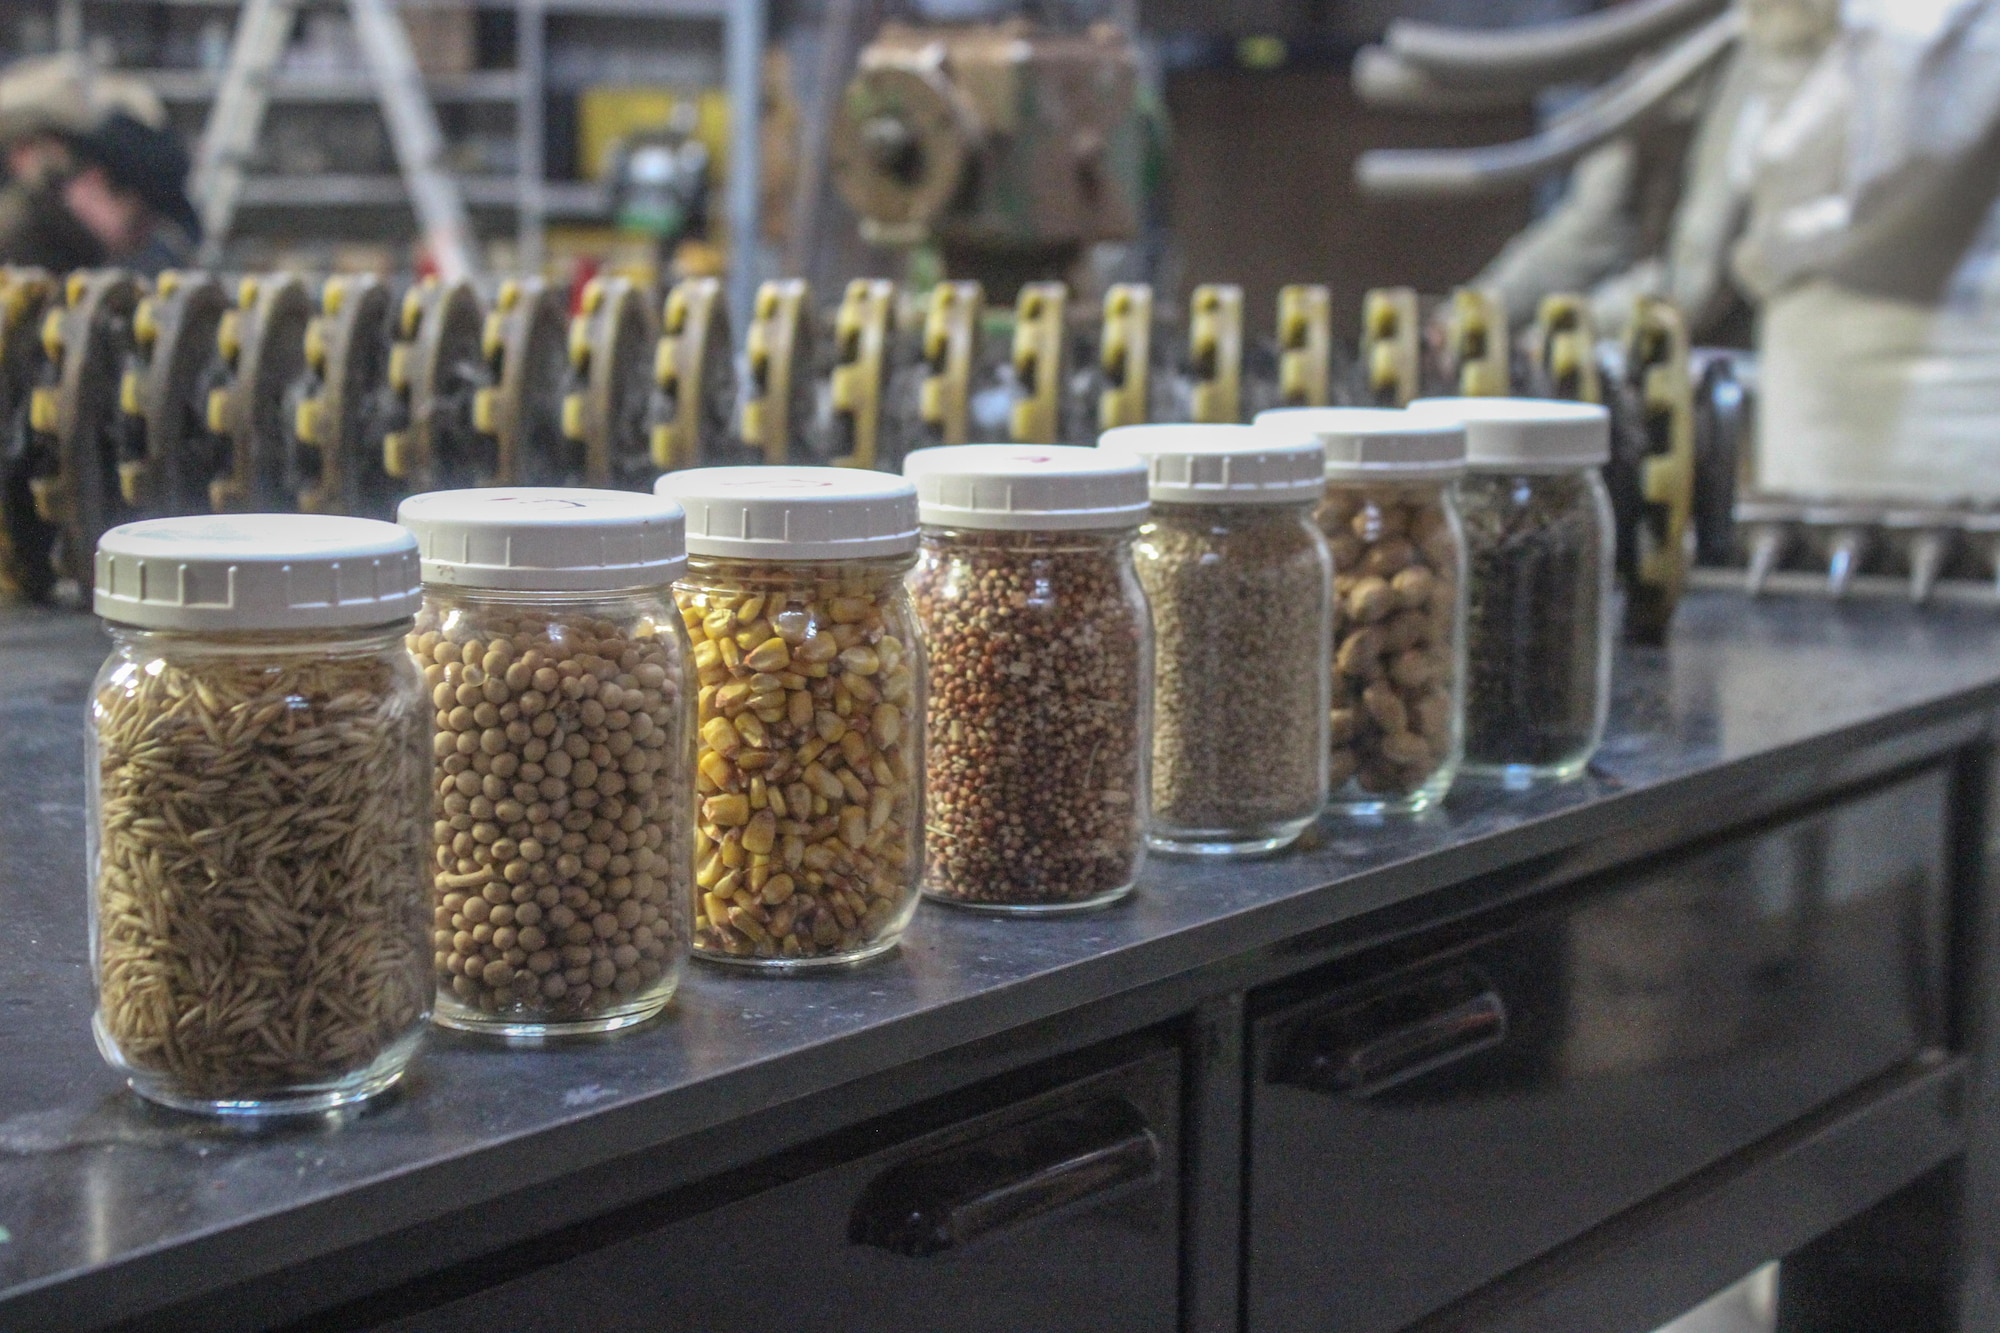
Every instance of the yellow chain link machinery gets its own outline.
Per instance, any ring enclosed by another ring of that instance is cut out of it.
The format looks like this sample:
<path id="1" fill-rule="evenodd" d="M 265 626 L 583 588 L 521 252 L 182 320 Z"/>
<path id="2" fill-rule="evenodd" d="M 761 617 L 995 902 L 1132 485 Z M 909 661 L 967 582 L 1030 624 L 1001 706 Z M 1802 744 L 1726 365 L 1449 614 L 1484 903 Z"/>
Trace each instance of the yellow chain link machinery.
<path id="1" fill-rule="evenodd" d="M 663 472 L 700 466 L 726 445 L 734 377 L 727 316 L 720 280 L 710 277 L 696 277 L 677 282 L 665 300 L 661 336 L 656 348 L 654 380 L 662 396 L 662 417 L 651 429 L 652 464 Z"/>
<path id="2" fill-rule="evenodd" d="M 1639 461 L 1638 491 L 1642 504 L 1634 524 L 1627 593 L 1626 634 L 1637 642 L 1661 643 L 1686 583 L 1689 559 L 1687 538 L 1695 484 L 1695 408 L 1688 333 L 1680 312 L 1666 301 L 1644 296 L 1638 300 L 1626 340 L 1626 377 L 1642 413 L 1648 449 Z"/>
<path id="3" fill-rule="evenodd" d="M 44 269 L 8 267 L 0 270 L 0 428 L 11 430 L 24 410 L 43 360 L 41 341 L 42 321 L 56 294 L 56 282 Z M 46 598 L 54 584 L 54 571 L 49 559 L 55 533 L 36 517 L 28 475 L 33 461 L 25 454 L 16 459 L 0 446 L 0 600 Z"/>
<path id="4" fill-rule="evenodd" d="M 1422 333 L 1418 294 L 1412 288 L 1400 287 L 1369 290 L 1364 297 L 1360 354 L 1369 400 L 1377 406 L 1404 407 L 1421 393 Z"/>
<path id="5" fill-rule="evenodd" d="M 812 401 L 810 345 L 812 314 L 810 286 L 801 279 L 767 281 L 758 290 L 746 339 L 746 358 L 750 382 L 742 406 L 740 436 L 745 444 L 761 450 L 765 463 L 778 464 L 789 461 L 795 449 L 802 449 Z"/>
<path id="6" fill-rule="evenodd" d="M 1533 361 L 1542 382 L 1538 389 L 1557 399 L 1603 404 L 1605 396 L 1597 355 L 1598 341 L 1594 318 L 1587 299 L 1577 294 L 1555 293 L 1542 298 L 1532 336 Z"/>
<path id="7" fill-rule="evenodd" d="M 1193 380 L 1191 388 L 1191 419 L 1197 422 L 1238 423 L 1242 418 L 1243 295 L 1241 287 L 1229 284 L 1207 284 L 1196 287 L 1190 301 L 1189 338 L 1189 359 Z"/>
<path id="8" fill-rule="evenodd" d="M 650 489 L 654 475 L 650 420 L 653 385 L 653 360 L 659 337 L 655 303 L 647 289 L 627 277 L 593 278 L 582 293 L 578 313 L 572 318 L 568 337 L 569 387 L 562 405 L 562 431 L 572 448 L 572 464 L 565 478 L 569 483 L 623 489 Z"/>
<path id="9" fill-rule="evenodd" d="M 1506 396 L 1512 392 L 1509 333 L 1505 309 L 1496 294 L 1482 289 L 1460 288 L 1454 292 L 1445 313 L 1445 358 L 1457 395 L 1471 397 Z"/>
<path id="10" fill-rule="evenodd" d="M 1010 413 L 1010 433 L 1014 443 L 1054 444 L 1061 440 L 1061 405 L 1065 379 L 1067 285 L 1057 282 L 1025 283 L 1017 297 L 1012 359 L 1019 394 Z"/>
<path id="11" fill-rule="evenodd" d="M 1332 403 L 1332 304 L 1330 288 L 1320 284 L 1293 284 L 1280 289 L 1277 311 L 1278 379 L 1279 401 L 1286 407 L 1326 406 Z"/>
<path id="12" fill-rule="evenodd" d="M 969 443 L 972 382 L 978 362 L 980 329 L 984 313 L 984 292 L 979 282 L 947 281 L 934 286 L 927 301 L 922 334 L 922 357 L 926 368 L 919 392 L 919 418 L 939 444 L 953 445 Z"/>
<path id="13" fill-rule="evenodd" d="M 397 487 L 385 469 L 379 438 L 389 350 L 384 336 L 392 302 L 387 286 L 371 276 L 335 276 L 323 283 L 318 309 L 304 332 L 306 379 L 296 405 L 293 432 L 298 444 L 292 486 L 304 512 L 392 516 Z"/>
<path id="14" fill-rule="evenodd" d="M 29 481 L 36 517 L 56 533 L 55 561 L 58 573 L 88 587 L 98 537 L 109 528 L 139 515 L 124 501 L 118 482 L 119 434 L 124 425 L 119 399 L 125 367 L 132 354 L 132 320 L 142 288 L 137 280 L 125 271 L 110 269 L 72 273 L 65 282 L 62 304 L 50 306 L 43 319 L 43 346 L 47 360 L 42 382 L 30 394 L 30 423 L 38 464 Z"/>
<path id="15" fill-rule="evenodd" d="M 547 485 L 557 481 L 555 464 L 561 453 L 561 405 L 568 364 L 568 316 L 562 292 L 538 277 L 503 281 L 481 328 L 480 349 L 487 381 L 473 393 L 472 428 L 491 446 L 495 476 L 502 484 Z"/>
<path id="16" fill-rule="evenodd" d="M 1104 299 L 1102 329 L 1099 346 L 1099 369 L 1102 381 L 1098 405 L 1097 422 L 1099 430 L 1144 423 L 1150 415 L 1152 336 L 1154 308 L 1153 289 L 1147 284 L 1123 283 L 1109 286 Z"/>
<path id="17" fill-rule="evenodd" d="M 868 469 L 901 463 L 887 446 L 885 402 L 891 365 L 891 342 L 896 302 L 896 284 L 882 279 L 856 278 L 848 284 L 834 321 L 834 365 L 831 372 L 831 400 L 839 453 L 833 460 L 838 465 Z"/>

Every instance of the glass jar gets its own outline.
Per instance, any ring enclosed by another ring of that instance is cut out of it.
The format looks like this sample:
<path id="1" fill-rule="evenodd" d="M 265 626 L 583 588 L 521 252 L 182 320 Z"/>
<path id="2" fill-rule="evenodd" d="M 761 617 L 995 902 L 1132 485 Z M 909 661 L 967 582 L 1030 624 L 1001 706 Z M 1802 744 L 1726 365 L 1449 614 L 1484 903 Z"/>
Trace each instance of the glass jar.
<path id="1" fill-rule="evenodd" d="M 431 718 L 422 679 L 402 646 L 420 595 L 415 541 L 391 523 L 313 515 L 245 515 L 153 520 L 112 529 L 97 547 L 95 607 L 110 629 L 113 648 L 94 684 L 90 714 L 87 846 L 97 1047 L 142 1097 L 186 1111 L 249 1116 L 319 1112 L 374 1096 L 398 1081 L 419 1042 L 431 1004 L 427 854 Z"/>
<path id="2" fill-rule="evenodd" d="M 1574 777 L 1583 771 L 1601 743 L 1609 713 L 1616 529 L 1601 469 L 1609 456 L 1609 417 L 1601 406 L 1563 402 L 1507 399 L 1437 399 L 1412 404 L 1412 413 L 1462 422 L 1467 432 L 1469 470 L 1460 499 L 1470 563 L 1467 642 L 1466 771 L 1511 787 Z"/>
<path id="3" fill-rule="evenodd" d="M 775 970 L 856 963 L 894 948 L 915 909 L 923 849 L 924 658 L 904 578 L 914 561 L 917 538 L 915 491 L 903 479 L 846 468 L 751 467 L 685 470 L 662 477 L 656 487 L 688 510 L 689 567 L 673 591 L 692 640 L 699 690 L 694 950 L 698 958 Z"/>
<path id="4" fill-rule="evenodd" d="M 1155 692 L 1148 843 L 1160 851 L 1196 854 L 1252 854 L 1288 846 L 1320 815 L 1327 798 L 1332 562 L 1313 515 L 1323 490 L 1321 449 L 1315 437 L 1238 425 L 1133 425 L 1104 433 L 1099 448 L 1137 454 L 1149 467 L 1152 510 L 1135 547 L 1136 570 L 1150 606 L 1154 631 Z"/>
<path id="5" fill-rule="evenodd" d="M 688 640 L 668 587 L 685 565 L 682 512 L 657 497 L 579 489 L 492 488 L 423 494 L 403 501 L 397 519 L 417 536 L 423 556 L 424 603 L 408 642 L 434 705 L 433 936 L 438 1025 L 514 1040 L 619 1030 L 646 1021 L 668 1005 L 683 970 L 691 933 L 693 712 Z"/>
<path id="6" fill-rule="evenodd" d="M 1455 495 L 1466 455 L 1463 429 L 1388 409 L 1277 409 L 1257 417 L 1260 426 L 1310 432 L 1322 443 L 1326 490 L 1316 518 L 1330 544 L 1335 570 L 1335 612 L 1329 724 L 1332 807 L 1339 814 L 1362 818 L 1415 814 L 1442 800 L 1455 779 L 1462 753 L 1466 557 Z"/>
<path id="7" fill-rule="evenodd" d="M 1138 460 L 1072 447 L 973 445 L 917 451 L 904 463 L 921 496 L 924 545 L 911 584 L 930 662 L 926 892 L 934 901 L 1000 913 L 1070 912 L 1101 906 L 1129 894 L 1143 861 L 1152 666 L 1149 616 L 1132 560 L 1132 541 L 1147 510 L 1145 472 Z"/>

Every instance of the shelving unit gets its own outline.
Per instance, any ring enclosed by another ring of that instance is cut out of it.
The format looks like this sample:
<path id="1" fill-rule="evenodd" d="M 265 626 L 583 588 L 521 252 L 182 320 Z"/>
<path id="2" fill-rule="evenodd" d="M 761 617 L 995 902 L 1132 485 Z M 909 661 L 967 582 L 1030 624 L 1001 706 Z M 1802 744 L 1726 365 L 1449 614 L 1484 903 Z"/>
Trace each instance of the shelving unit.
<path id="1" fill-rule="evenodd" d="M 766 32 L 766 0 L 468 0 L 450 7 L 514 16 L 514 67 L 435 76 L 426 85 L 436 105 L 475 113 L 512 108 L 515 167 L 513 174 L 463 174 L 466 202 L 488 223 L 512 215 L 523 269 L 541 265 L 550 221 L 607 221 L 609 190 L 595 182 L 547 179 L 550 96 L 577 90 L 570 79 L 553 88 L 547 74 L 551 19 L 592 18 L 714 25 L 719 32 L 721 85 L 730 102 L 730 138 L 724 215 L 740 261 L 731 265 L 730 305 L 739 320 L 746 318 L 758 278 L 761 58 Z M 409 200 L 400 177 L 387 173 L 330 171 L 252 176 L 242 200 L 244 209 L 267 213 L 326 210 L 331 228 L 349 225 L 355 211 L 405 208 Z M 128 26 L 134 13 L 197 9 L 234 17 L 241 0 L 0 0 L 0 14 L 38 12 L 48 18 L 58 48 L 85 50 L 113 11 Z M 277 75 L 270 94 L 273 106 L 372 106 L 375 86 L 365 72 L 286 70 Z M 124 71 L 143 77 L 188 124 L 212 103 L 220 83 L 220 70 L 139 66 Z M 337 11 L 344 0 L 302 0 L 305 9 Z M 401 0 L 406 10 L 444 7 L 448 0 Z"/>

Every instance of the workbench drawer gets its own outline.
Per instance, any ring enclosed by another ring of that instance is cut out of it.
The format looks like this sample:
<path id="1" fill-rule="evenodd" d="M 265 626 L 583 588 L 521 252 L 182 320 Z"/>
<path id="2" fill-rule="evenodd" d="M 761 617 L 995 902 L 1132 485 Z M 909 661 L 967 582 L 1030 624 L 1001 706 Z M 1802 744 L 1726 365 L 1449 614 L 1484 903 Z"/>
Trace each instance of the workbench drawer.
<path id="1" fill-rule="evenodd" d="M 1949 778 L 1936 769 L 1698 851 L 1621 871 L 1542 912 L 1463 928 L 1425 948 L 1396 946 L 1262 996 L 1252 1025 L 1247 1300 L 1249 1333 L 1299 1330 L 1382 1333 L 1401 1328 L 1941 1041 L 1949 886 Z"/>
<path id="2" fill-rule="evenodd" d="M 377 1333 L 653 1333 L 680 1329 L 698 1333 L 938 1333 L 1158 1333 L 1178 1325 L 1180 1057 L 1177 1048 L 1149 1041 L 1146 1051 L 1038 1094 L 928 1127 L 924 1108 L 811 1146 L 646 1210 L 658 1215 L 626 1236 L 379 1328 Z M 531 1266 L 536 1246 L 515 1250 Z"/>

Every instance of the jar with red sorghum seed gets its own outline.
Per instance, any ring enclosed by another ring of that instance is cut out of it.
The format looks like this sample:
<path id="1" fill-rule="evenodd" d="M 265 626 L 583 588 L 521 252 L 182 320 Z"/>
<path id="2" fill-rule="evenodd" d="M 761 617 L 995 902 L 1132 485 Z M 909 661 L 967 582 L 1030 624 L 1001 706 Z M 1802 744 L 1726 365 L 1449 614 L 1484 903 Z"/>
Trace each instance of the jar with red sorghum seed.
<path id="1" fill-rule="evenodd" d="M 1149 842 L 1156 850 L 1185 854 L 1240 855 L 1268 852 L 1290 845 L 1322 813 L 1327 797 L 1331 565 L 1326 543 L 1313 519 L 1324 487 L 1322 453 L 1316 437 L 1237 424 L 1156 424 L 1115 428 L 1100 437 L 1099 448 L 1138 455 L 1149 466 L 1152 512 L 1135 545 L 1135 566 L 1152 611 L 1156 663 Z"/>
<path id="2" fill-rule="evenodd" d="M 435 1021 L 442 1026 L 512 1039 L 613 1031 L 644 1022 L 667 1006 L 683 969 L 690 931 L 693 729 L 688 642 L 668 586 L 686 562 L 679 506 L 652 496 L 579 489 L 490 488 L 424 494 L 403 501 L 397 517 L 420 540 L 426 596 L 408 645 L 425 675 L 436 711 L 433 825 Z"/>
<path id="3" fill-rule="evenodd" d="M 1129 892 L 1142 865 L 1147 810 L 1153 657 L 1148 606 L 1133 567 L 1132 542 L 1148 510 L 1145 466 L 1135 458 L 1081 448 L 978 445 L 921 450 L 907 458 L 904 471 L 918 484 L 924 527 L 922 549 L 911 583 L 930 658 L 926 894 L 945 903 L 1004 912 L 1072 912 L 1112 902 Z"/>
<path id="4" fill-rule="evenodd" d="M 687 509 L 689 566 L 674 592 L 694 646 L 698 709 L 695 953 L 701 959 L 783 970 L 858 962 L 894 948 L 914 910 L 922 858 L 924 658 L 904 581 L 917 547 L 916 491 L 902 478 L 849 469 L 754 466 L 681 471 L 660 478 L 656 489 Z"/>
<path id="5" fill-rule="evenodd" d="M 1325 451 L 1326 484 L 1317 519 L 1330 544 L 1334 566 L 1334 648 L 1329 712 L 1332 810 L 1366 818 L 1416 813 L 1442 800 L 1454 781 L 1462 756 L 1467 560 L 1456 495 L 1465 466 L 1465 432 L 1451 423 L 1418 418 L 1407 412 L 1367 408 L 1278 409 L 1258 415 L 1259 426 L 1316 435 Z"/>

